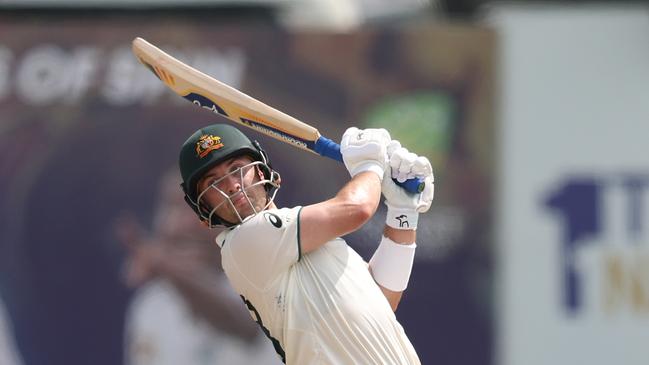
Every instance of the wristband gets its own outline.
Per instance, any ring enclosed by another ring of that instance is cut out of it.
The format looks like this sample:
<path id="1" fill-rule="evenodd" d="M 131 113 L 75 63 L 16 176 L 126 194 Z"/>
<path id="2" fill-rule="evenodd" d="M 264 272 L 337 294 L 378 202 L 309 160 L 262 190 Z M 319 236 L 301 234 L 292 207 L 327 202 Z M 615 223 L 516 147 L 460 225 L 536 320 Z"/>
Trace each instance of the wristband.
<path id="1" fill-rule="evenodd" d="M 386 201 L 387 208 L 386 223 L 387 225 L 393 228 L 403 230 L 409 230 L 416 229 L 417 227 L 419 213 L 411 208 L 398 208 L 392 206 Z"/>
<path id="2" fill-rule="evenodd" d="M 377 283 L 385 288 L 395 292 L 403 292 L 407 287 L 413 265 L 416 243 L 406 244 L 400 244 L 396 243 L 387 237 L 383 236 L 379 246 L 370 260 L 369 265 L 371 269 L 372 275 Z"/>

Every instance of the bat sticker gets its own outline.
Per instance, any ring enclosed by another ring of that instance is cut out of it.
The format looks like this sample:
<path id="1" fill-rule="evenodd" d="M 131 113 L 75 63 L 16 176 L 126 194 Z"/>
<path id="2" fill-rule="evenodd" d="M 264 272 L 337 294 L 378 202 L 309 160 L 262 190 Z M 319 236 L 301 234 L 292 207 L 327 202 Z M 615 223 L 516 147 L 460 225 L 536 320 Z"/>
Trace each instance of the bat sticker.
<path id="1" fill-rule="evenodd" d="M 227 118 L 231 117 L 225 112 L 226 111 L 208 98 L 196 93 L 190 93 L 183 96 L 185 98 L 198 106 L 211 111 L 214 113 L 223 115 Z"/>
<path id="2" fill-rule="evenodd" d="M 291 135 L 285 133 L 277 129 L 270 127 L 267 125 L 261 124 L 246 118 L 241 117 L 240 121 L 244 124 L 265 134 L 274 136 L 274 137 L 283 141 L 301 148 L 307 148 L 313 150 L 315 143 L 311 141 L 307 141 Z"/>

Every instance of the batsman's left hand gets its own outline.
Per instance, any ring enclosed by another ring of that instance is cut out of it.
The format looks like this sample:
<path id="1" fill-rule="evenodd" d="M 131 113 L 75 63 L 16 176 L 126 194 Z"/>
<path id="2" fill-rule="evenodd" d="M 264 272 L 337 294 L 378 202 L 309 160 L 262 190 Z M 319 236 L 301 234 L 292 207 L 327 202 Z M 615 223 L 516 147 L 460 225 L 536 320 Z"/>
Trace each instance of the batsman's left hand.
<path id="1" fill-rule="evenodd" d="M 340 145 L 340 150 L 344 163 L 352 177 L 364 171 L 373 171 L 382 179 L 387 168 L 387 152 L 386 148 L 391 139 L 388 131 L 384 129 L 367 129 L 361 130 L 355 127 L 352 127 L 347 129 L 343 135 Z"/>

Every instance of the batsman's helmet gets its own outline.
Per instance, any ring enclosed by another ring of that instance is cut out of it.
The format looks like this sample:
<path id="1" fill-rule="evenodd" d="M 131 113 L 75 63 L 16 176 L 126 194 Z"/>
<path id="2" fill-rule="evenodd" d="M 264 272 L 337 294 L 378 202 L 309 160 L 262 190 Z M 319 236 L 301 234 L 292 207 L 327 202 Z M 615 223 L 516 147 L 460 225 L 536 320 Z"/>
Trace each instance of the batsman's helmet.
<path id="1" fill-rule="evenodd" d="M 179 156 L 179 166 L 183 182 L 181 186 L 185 195 L 185 200 L 201 219 L 207 222 L 210 226 L 221 225 L 229 226 L 233 224 L 222 220 L 213 213 L 208 220 L 209 208 L 197 201 L 198 192 L 197 185 L 202 176 L 210 169 L 221 162 L 231 158 L 246 155 L 250 156 L 253 160 L 262 162 L 259 166 L 266 180 L 273 182 L 278 180 L 279 175 L 272 169 L 266 153 L 261 147 L 257 141 L 252 141 L 235 127 L 225 124 L 214 124 L 202 128 L 193 133 L 183 144 Z M 270 184 L 265 184 L 266 190 L 269 191 L 274 187 Z"/>

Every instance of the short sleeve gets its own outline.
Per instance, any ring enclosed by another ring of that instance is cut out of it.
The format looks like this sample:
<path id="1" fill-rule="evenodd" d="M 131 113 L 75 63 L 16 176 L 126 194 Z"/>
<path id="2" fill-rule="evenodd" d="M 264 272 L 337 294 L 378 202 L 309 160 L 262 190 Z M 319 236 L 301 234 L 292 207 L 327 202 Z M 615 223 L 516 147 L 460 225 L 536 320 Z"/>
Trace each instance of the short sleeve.
<path id="1" fill-rule="evenodd" d="M 224 257 L 224 267 L 229 266 L 243 276 L 248 281 L 259 288 L 263 288 L 270 282 L 286 271 L 301 258 L 301 251 L 299 239 L 299 214 L 301 207 L 268 210 L 254 216 L 226 234 L 222 246 Z"/>

